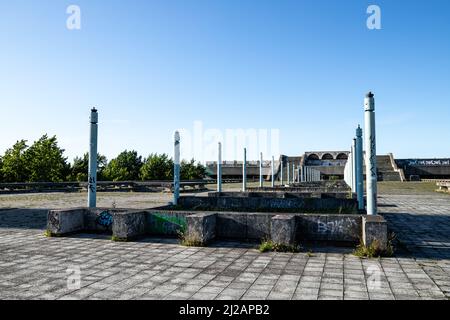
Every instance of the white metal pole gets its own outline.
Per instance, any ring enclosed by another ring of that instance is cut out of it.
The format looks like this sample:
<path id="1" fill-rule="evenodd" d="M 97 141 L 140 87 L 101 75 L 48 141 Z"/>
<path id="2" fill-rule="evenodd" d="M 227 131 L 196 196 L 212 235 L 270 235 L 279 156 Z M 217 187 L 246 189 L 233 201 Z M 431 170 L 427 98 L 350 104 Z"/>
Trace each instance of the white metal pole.
<path id="1" fill-rule="evenodd" d="M 352 169 L 351 175 L 352 173 L 352 192 L 356 193 L 356 139 L 353 139 L 352 144 L 351 150 L 352 162 L 351 171 Z"/>
<path id="2" fill-rule="evenodd" d="M 359 210 L 364 210 L 364 185 L 363 174 L 363 149 L 362 134 L 362 130 L 359 125 L 356 131 L 356 168 L 356 189 L 357 193 L 358 205 Z"/>
<path id="3" fill-rule="evenodd" d="M 290 185 L 290 164 L 288 160 L 287 165 L 287 184 Z"/>
<path id="4" fill-rule="evenodd" d="M 261 189 L 264 185 L 263 180 L 263 154 L 261 151 L 260 156 L 260 168 L 259 166 L 260 172 L 260 187 Z"/>
<path id="5" fill-rule="evenodd" d="M 274 156 L 272 156 L 271 169 L 271 178 L 272 188 L 276 187 L 275 186 L 274 168 Z"/>
<path id="6" fill-rule="evenodd" d="M 217 172 L 217 192 L 222 192 L 222 145 L 219 141 L 218 146 L 218 155 Z"/>
<path id="7" fill-rule="evenodd" d="M 96 208 L 96 200 L 97 178 L 97 171 L 98 163 L 97 165 L 98 133 L 98 112 L 94 107 L 91 111 L 90 122 L 90 149 L 89 153 L 88 176 L 88 208 Z"/>
<path id="8" fill-rule="evenodd" d="M 174 135 L 174 195 L 173 204 L 177 206 L 178 202 L 180 191 L 180 139 L 180 134 L 177 130 Z"/>
<path id="9" fill-rule="evenodd" d="M 369 92 L 366 96 L 365 101 L 365 132 L 366 166 L 367 212 L 368 215 L 377 215 L 377 175 L 376 152 L 376 141 L 375 118 L 375 101 L 373 92 Z"/>
<path id="10" fill-rule="evenodd" d="M 246 192 L 247 188 L 247 170 L 246 166 L 247 162 L 247 150 L 248 149 L 244 148 L 244 152 L 243 169 L 243 178 L 242 191 L 245 192 Z"/>

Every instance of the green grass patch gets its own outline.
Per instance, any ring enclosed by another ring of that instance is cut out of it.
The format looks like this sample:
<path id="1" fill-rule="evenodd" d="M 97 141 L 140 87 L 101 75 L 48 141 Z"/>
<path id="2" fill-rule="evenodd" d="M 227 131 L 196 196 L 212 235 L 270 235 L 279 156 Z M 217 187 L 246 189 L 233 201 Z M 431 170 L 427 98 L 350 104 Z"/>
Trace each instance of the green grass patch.
<path id="1" fill-rule="evenodd" d="M 361 242 L 356 248 L 353 253 L 353 255 L 354 255 L 361 258 L 369 258 L 392 257 L 394 254 L 394 248 L 392 244 L 392 239 L 388 240 L 387 248 L 384 250 L 381 249 L 379 241 L 376 240 L 372 242 L 371 246 L 366 246 L 361 240 Z"/>
<path id="2" fill-rule="evenodd" d="M 300 252 L 301 248 L 298 244 L 290 245 L 276 243 L 271 240 L 265 240 L 260 244 L 259 249 L 260 253 L 269 252 L 277 252 L 292 253 L 296 253 Z"/>
<path id="3" fill-rule="evenodd" d="M 198 235 L 192 234 L 190 234 L 185 231 L 183 232 L 179 232 L 179 235 L 180 243 L 182 246 L 191 247 L 203 247 L 206 245 L 205 244 Z"/>
<path id="4" fill-rule="evenodd" d="M 112 241 L 117 242 L 128 242 L 128 239 L 126 238 L 121 238 L 116 236 L 112 236 L 111 239 Z"/>

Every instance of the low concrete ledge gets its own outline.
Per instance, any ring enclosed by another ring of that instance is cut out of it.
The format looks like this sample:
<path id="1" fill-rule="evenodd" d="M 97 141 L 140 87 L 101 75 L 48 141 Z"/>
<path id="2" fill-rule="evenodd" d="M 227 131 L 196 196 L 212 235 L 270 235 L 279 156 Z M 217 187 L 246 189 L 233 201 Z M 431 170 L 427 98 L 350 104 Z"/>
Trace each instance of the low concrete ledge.
<path id="1" fill-rule="evenodd" d="M 215 239 L 216 235 L 216 228 L 217 214 L 213 213 L 201 213 L 197 214 L 186 216 L 187 223 L 186 236 L 190 238 L 195 239 L 201 243 L 205 245 Z"/>
<path id="2" fill-rule="evenodd" d="M 271 222 L 271 232 L 270 230 L 271 239 L 274 243 L 286 245 L 292 245 L 295 243 L 296 231 L 296 216 L 292 215 L 279 215 L 272 217 Z"/>
<path id="3" fill-rule="evenodd" d="M 385 251 L 388 245 L 388 233 L 387 222 L 383 217 L 379 215 L 373 216 L 363 216 L 362 227 L 362 236 L 364 245 L 368 247 L 372 245 L 376 240 L 380 250 Z"/>
<path id="4" fill-rule="evenodd" d="M 85 217 L 86 209 L 82 208 L 75 208 L 77 209 L 59 210 L 49 210 L 47 217 L 47 230 L 51 235 L 60 236 L 67 234 L 83 231 L 85 227 Z"/>
<path id="5" fill-rule="evenodd" d="M 119 212 L 114 214 L 112 228 L 113 235 L 113 239 L 124 241 L 130 240 L 144 235 L 146 234 L 146 217 L 147 213 L 144 211 L 137 211 L 135 212 Z"/>

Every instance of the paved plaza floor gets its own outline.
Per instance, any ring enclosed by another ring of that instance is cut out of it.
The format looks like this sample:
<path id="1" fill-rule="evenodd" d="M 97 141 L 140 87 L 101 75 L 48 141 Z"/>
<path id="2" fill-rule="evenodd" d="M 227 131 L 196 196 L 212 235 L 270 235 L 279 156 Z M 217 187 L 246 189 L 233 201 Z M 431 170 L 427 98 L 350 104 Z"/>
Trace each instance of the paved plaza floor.
<path id="1" fill-rule="evenodd" d="M 176 239 L 147 238 L 136 242 L 118 243 L 110 241 L 107 236 L 84 234 L 63 238 L 47 238 L 43 235 L 46 224 L 46 209 L 32 209 L 33 200 L 21 209 L 0 209 L 0 299 L 234 299 L 334 299 L 450 299 L 450 196 L 442 194 L 402 195 L 383 195 L 379 197 L 379 211 L 387 218 L 389 227 L 396 235 L 399 242 L 395 257 L 369 260 L 353 257 L 351 248 L 315 247 L 300 253 L 260 253 L 254 244 L 218 242 L 207 248 L 191 248 L 180 246 Z M 80 278 L 79 289 L 71 280 L 79 272 Z M 74 205 L 73 201 L 59 200 L 58 204 Z M 158 196 L 161 203 L 169 199 Z M 140 197 L 133 195 L 135 202 Z M 147 204 L 142 199 L 141 207 Z M 14 197 L 9 200 L 14 204 Z"/>

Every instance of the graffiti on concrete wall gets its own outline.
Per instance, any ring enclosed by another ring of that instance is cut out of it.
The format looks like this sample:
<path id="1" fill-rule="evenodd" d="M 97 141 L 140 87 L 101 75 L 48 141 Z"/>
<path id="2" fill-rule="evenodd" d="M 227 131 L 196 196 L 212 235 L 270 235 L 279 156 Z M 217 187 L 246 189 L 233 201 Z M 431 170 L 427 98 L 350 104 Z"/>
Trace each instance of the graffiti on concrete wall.
<path id="1" fill-rule="evenodd" d="M 163 213 L 152 213 L 151 215 L 150 226 L 151 232 L 157 234 L 164 234 L 173 235 L 178 233 L 176 232 L 182 232 L 186 230 L 187 223 L 185 216 Z"/>
<path id="2" fill-rule="evenodd" d="M 343 232 L 343 223 L 340 221 L 334 221 L 325 223 L 320 221 L 318 221 L 317 226 L 317 232 L 320 233 L 324 234 L 325 233 L 339 233 Z"/>
<path id="3" fill-rule="evenodd" d="M 401 166 L 450 166 L 450 159 L 408 159 L 404 160 L 397 160 L 397 163 Z"/>
<path id="4" fill-rule="evenodd" d="M 104 227 L 108 227 L 112 225 L 113 221 L 113 219 L 112 214 L 107 211 L 103 211 L 105 212 L 99 213 L 101 214 L 97 217 L 96 222 L 99 225 Z"/>

